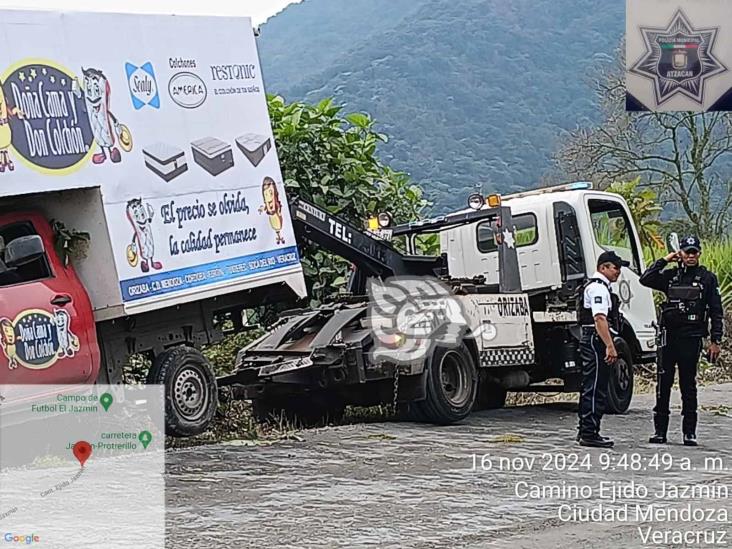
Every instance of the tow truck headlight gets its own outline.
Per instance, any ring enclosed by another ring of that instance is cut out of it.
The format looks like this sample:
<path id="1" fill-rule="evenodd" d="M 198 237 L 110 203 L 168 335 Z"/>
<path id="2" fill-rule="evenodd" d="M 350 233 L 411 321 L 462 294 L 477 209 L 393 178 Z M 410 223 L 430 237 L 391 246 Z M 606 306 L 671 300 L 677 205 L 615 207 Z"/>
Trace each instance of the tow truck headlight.
<path id="1" fill-rule="evenodd" d="M 476 210 L 480 210 L 484 204 L 484 200 L 483 196 L 478 193 L 474 193 L 469 196 L 468 200 L 468 204 L 470 208 Z"/>
<path id="2" fill-rule="evenodd" d="M 392 224 L 393 220 L 391 215 L 386 212 L 382 212 L 375 216 L 369 217 L 366 222 L 366 229 L 372 231 L 377 231 L 381 228 L 387 228 Z"/>

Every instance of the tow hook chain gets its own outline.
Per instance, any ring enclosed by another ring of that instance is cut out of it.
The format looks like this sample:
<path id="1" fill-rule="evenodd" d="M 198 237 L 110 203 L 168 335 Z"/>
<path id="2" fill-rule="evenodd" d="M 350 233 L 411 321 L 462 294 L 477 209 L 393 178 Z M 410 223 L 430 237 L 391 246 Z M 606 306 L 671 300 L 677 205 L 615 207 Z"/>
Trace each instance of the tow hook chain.
<path id="1" fill-rule="evenodd" d="M 393 395 L 393 399 L 391 409 L 392 407 L 392 415 L 395 415 L 397 411 L 398 394 L 400 370 L 398 365 L 396 365 L 394 374 Z"/>

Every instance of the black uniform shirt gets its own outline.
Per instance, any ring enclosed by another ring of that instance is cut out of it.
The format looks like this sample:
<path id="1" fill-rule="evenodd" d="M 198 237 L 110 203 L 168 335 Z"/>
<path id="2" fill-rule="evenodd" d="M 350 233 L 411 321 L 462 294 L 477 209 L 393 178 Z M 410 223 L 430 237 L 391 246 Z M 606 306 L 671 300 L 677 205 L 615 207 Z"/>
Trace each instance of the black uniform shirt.
<path id="1" fill-rule="evenodd" d="M 711 340 L 717 344 L 721 341 L 723 333 L 723 310 L 717 277 L 711 272 L 704 268 L 683 266 L 664 270 L 668 263 L 665 259 L 661 258 L 649 267 L 640 277 L 640 283 L 645 286 L 662 292 L 667 295 L 669 285 L 681 268 L 679 284 L 691 284 L 696 276 L 701 272 L 700 282 L 704 288 L 703 299 L 711 321 Z M 696 326 L 686 326 L 676 335 L 688 337 L 704 337 L 709 333 L 707 323 Z"/>

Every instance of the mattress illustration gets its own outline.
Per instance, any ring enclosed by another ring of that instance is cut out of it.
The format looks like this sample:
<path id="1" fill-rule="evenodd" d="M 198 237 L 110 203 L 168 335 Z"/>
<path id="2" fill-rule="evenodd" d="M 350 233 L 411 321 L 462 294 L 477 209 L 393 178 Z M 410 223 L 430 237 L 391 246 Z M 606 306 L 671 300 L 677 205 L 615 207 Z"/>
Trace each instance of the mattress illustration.
<path id="1" fill-rule="evenodd" d="M 233 153 L 230 145 L 219 139 L 210 136 L 191 142 L 194 161 L 211 174 L 215 176 L 230 168 L 234 165 Z"/>
<path id="2" fill-rule="evenodd" d="M 250 133 L 239 136 L 235 141 L 237 146 L 255 168 L 259 164 L 264 157 L 271 148 L 271 140 L 266 136 Z"/>
<path id="3" fill-rule="evenodd" d="M 160 142 L 145 147 L 142 152 L 144 157 L 145 165 L 153 172 L 167 182 L 187 171 L 188 167 L 184 151 L 176 146 Z"/>

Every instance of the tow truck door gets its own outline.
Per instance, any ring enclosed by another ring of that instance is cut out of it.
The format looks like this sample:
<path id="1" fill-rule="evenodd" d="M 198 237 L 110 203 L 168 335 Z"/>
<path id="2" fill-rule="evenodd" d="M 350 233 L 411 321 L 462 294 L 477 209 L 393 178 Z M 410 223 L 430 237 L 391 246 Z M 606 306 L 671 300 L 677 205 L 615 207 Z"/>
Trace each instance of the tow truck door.
<path id="1" fill-rule="evenodd" d="M 641 286 L 639 279 L 645 268 L 639 240 L 629 212 L 620 200 L 606 196 L 594 196 L 588 193 L 586 200 L 590 220 L 589 227 L 591 234 L 588 239 L 593 265 L 596 258 L 605 250 L 613 250 L 624 259 L 630 262 L 630 267 L 622 269 L 620 277 L 612 289 L 620 297 L 622 313 L 633 329 L 644 353 L 651 353 L 655 351 L 655 308 L 651 289 Z"/>
<path id="2" fill-rule="evenodd" d="M 94 361 L 98 358 L 92 313 L 88 297 L 73 271 L 62 266 L 52 247 L 53 232 L 41 216 L 12 214 L 0 217 L 0 234 L 6 246 L 16 238 L 36 234 L 41 235 L 46 252 L 43 257 L 13 269 L 3 270 L 0 274 L 0 384 L 65 384 L 91 382 Z"/>

